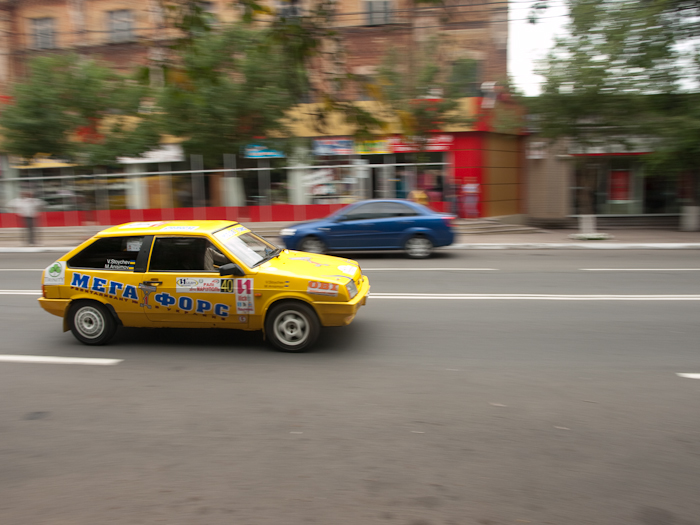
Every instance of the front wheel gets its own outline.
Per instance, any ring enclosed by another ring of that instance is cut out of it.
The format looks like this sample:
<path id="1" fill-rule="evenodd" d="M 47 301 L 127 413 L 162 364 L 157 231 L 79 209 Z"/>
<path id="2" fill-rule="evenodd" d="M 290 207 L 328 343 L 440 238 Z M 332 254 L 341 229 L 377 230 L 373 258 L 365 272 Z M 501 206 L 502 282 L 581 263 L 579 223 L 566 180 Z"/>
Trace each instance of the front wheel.
<path id="1" fill-rule="evenodd" d="M 89 345 L 102 345 L 108 342 L 115 334 L 117 327 L 116 321 L 104 305 L 95 301 L 79 301 L 72 305 L 68 313 L 68 322 L 72 333 L 81 343 Z"/>
<path id="2" fill-rule="evenodd" d="M 265 332 L 273 346 L 280 350 L 288 352 L 299 352 L 304 350 L 315 342 L 320 332 L 320 323 L 313 309 L 306 304 L 294 302 L 287 302 L 274 305 L 268 312 L 265 321 Z"/>
<path id="3" fill-rule="evenodd" d="M 418 259 L 427 258 L 431 255 L 433 248 L 433 244 L 427 237 L 415 235 L 407 240 L 404 247 L 406 254 L 411 258 Z"/>
<path id="4" fill-rule="evenodd" d="M 326 245 L 322 240 L 317 237 L 313 236 L 309 236 L 304 238 L 301 242 L 299 246 L 300 251 L 312 253 L 321 254 L 325 253 L 326 249 Z"/>

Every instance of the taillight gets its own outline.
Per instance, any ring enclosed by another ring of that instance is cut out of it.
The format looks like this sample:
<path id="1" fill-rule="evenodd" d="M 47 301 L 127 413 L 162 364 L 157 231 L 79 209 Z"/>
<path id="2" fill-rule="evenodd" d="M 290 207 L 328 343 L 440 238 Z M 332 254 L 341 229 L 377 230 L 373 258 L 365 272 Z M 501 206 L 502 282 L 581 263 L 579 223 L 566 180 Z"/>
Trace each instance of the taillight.
<path id="1" fill-rule="evenodd" d="M 452 216 L 443 216 L 444 221 L 446 222 L 447 226 L 451 228 L 454 227 L 454 221 L 456 217 Z"/>

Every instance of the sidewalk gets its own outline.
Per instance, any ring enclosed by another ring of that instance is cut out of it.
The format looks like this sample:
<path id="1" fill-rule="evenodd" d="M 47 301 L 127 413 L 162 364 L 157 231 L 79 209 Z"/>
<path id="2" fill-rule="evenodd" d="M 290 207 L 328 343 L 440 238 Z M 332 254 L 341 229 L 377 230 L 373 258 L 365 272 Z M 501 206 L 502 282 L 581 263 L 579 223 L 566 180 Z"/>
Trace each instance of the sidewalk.
<path id="1" fill-rule="evenodd" d="M 674 230 L 648 229 L 600 230 L 611 235 L 614 239 L 591 241 L 570 240 L 569 236 L 578 230 L 544 230 L 536 233 L 458 234 L 453 245 L 445 249 L 469 250 L 474 249 L 668 249 L 700 249 L 700 232 L 682 232 Z M 0 253 L 55 252 L 64 253 L 91 237 L 95 233 L 106 226 L 80 226 L 82 227 L 46 228 L 38 228 L 37 245 L 31 247 L 24 245 L 24 230 L 17 228 L 0 228 Z M 278 243 L 278 231 L 289 223 L 282 222 L 266 223 L 245 223 L 254 231 Z"/>

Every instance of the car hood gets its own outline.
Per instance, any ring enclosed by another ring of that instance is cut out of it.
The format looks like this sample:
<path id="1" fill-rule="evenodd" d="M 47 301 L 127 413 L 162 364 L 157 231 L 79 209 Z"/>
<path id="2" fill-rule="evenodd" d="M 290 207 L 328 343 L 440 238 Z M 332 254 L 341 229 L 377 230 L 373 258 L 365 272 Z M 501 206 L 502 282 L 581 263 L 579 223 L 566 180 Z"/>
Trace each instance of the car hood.
<path id="1" fill-rule="evenodd" d="M 259 266 L 258 271 L 270 274 L 287 275 L 302 278 L 306 277 L 312 280 L 322 280 L 346 284 L 348 278 L 359 284 L 361 276 L 361 270 L 358 263 L 352 260 L 338 257 L 290 250 L 284 250 L 275 258 Z"/>

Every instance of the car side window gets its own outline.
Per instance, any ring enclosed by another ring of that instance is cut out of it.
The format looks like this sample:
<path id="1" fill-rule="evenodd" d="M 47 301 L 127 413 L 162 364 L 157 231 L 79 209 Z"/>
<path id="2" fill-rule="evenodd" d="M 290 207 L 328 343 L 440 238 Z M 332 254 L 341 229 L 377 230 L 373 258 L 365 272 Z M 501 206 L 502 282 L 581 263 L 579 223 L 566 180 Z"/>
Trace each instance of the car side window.
<path id="1" fill-rule="evenodd" d="M 349 211 L 345 216 L 345 221 L 362 220 L 375 219 L 381 217 L 381 209 L 378 203 L 367 203 L 359 206 Z"/>
<path id="2" fill-rule="evenodd" d="M 98 239 L 68 261 L 68 268 L 103 269 L 129 271 L 133 271 L 136 263 L 137 257 L 143 243 L 144 236 L 128 236 L 123 237 L 107 237 Z"/>
<path id="3" fill-rule="evenodd" d="M 414 216 L 418 214 L 414 209 L 407 205 L 401 203 L 395 202 L 386 202 L 381 204 L 381 218 L 388 218 L 405 217 Z"/>
<path id="4" fill-rule="evenodd" d="M 218 267 L 231 262 L 223 253 L 207 239 L 202 237 L 160 237 L 155 239 L 149 265 L 149 271 L 167 271 L 180 272 L 187 271 L 218 272 Z"/>

